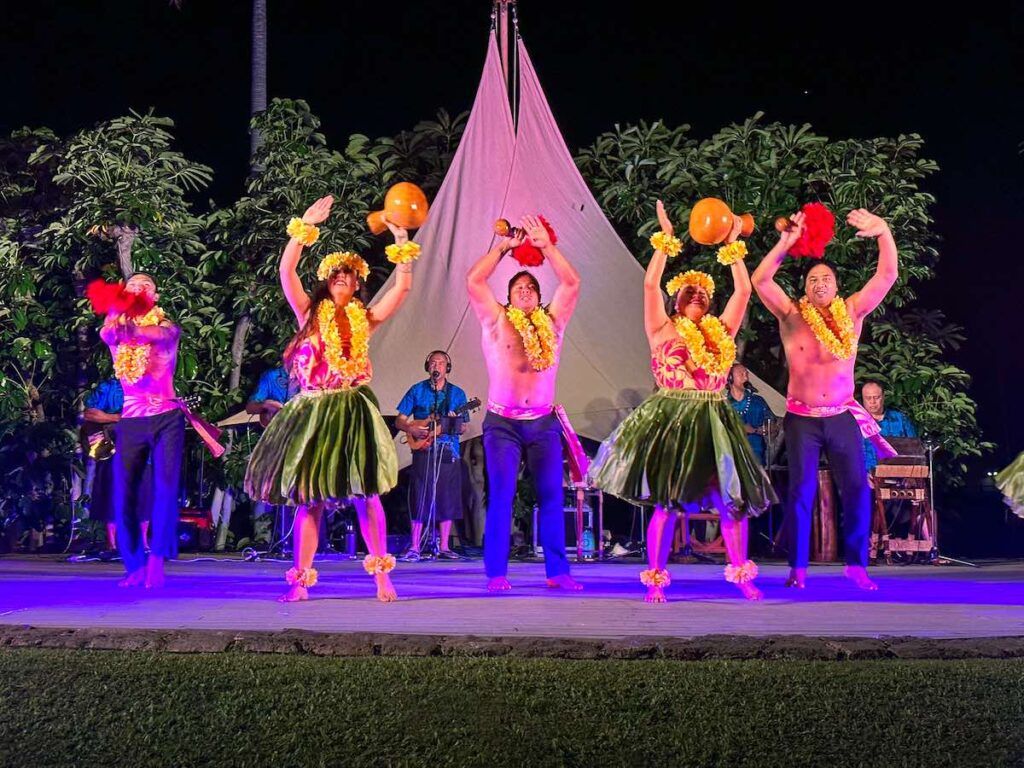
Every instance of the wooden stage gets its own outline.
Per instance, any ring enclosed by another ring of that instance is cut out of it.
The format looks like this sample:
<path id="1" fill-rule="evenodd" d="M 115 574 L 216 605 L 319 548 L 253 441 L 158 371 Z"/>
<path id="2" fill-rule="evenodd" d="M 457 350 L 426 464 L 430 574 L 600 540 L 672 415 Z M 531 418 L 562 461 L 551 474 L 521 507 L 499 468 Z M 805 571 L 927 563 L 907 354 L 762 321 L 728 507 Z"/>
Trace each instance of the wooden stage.
<path id="1" fill-rule="evenodd" d="M 847 583 L 837 566 L 812 567 L 808 590 L 799 593 L 781 586 L 787 569 L 782 564 L 762 564 L 758 583 L 767 597 L 761 604 L 746 603 L 722 577 L 721 565 L 671 565 L 672 584 L 667 605 L 644 604 L 638 561 L 577 564 L 572 572 L 587 588 L 581 593 L 562 593 L 544 588 L 542 564 L 512 563 L 510 573 L 514 591 L 493 596 L 484 590 L 483 565 L 480 561 L 400 563 L 393 576 L 401 600 L 385 605 L 373 600 L 372 581 L 357 562 L 317 562 L 321 580 L 308 603 L 277 604 L 287 563 L 272 561 L 248 562 L 223 556 L 180 560 L 169 565 L 167 588 L 154 592 L 116 587 L 121 571 L 118 563 L 72 563 L 53 556 L 7 556 L 0 558 L 0 625 L 75 628 L 190 629 L 274 632 L 289 629 L 336 633 L 597 639 L 660 637 L 691 638 L 709 635 L 763 636 L 969 638 L 1024 636 L 1024 561 L 985 562 L 981 567 L 941 566 L 878 567 L 871 572 L 882 588 L 876 593 L 863 593 Z"/>

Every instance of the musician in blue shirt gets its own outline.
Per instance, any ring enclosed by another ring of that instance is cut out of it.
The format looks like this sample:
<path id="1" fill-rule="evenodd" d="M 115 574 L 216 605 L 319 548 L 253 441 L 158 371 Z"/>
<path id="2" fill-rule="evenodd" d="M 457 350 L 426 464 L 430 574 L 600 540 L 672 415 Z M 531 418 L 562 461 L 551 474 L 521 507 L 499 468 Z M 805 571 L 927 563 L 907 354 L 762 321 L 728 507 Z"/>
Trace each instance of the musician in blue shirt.
<path id="1" fill-rule="evenodd" d="M 467 402 L 466 392 L 446 379 L 452 368 L 450 356 L 442 350 L 435 350 L 427 356 L 423 366 L 430 377 L 412 386 L 398 404 L 396 428 L 406 433 L 412 452 L 412 476 L 410 485 L 411 545 L 401 558 L 414 562 L 420 559 L 421 537 L 424 523 L 429 516 L 432 499 L 440 531 L 439 557 L 446 559 L 459 559 L 448 547 L 453 522 L 463 518 L 459 435 L 441 434 L 432 439 L 433 433 L 423 421 L 432 417 L 450 416 Z M 458 431 L 462 435 L 469 419 L 468 412 L 460 417 Z"/>
<path id="2" fill-rule="evenodd" d="M 261 376 L 255 389 L 245 407 L 246 413 L 259 415 L 261 425 L 265 428 L 276 414 L 298 389 L 290 380 L 287 370 L 283 367 L 278 367 L 264 372 Z"/>
<path id="3" fill-rule="evenodd" d="M 767 458 L 766 453 L 765 433 L 770 415 L 769 407 L 763 398 L 753 392 L 749 380 L 749 373 L 742 363 L 734 363 L 728 378 L 729 403 L 740 417 L 753 452 L 764 467 Z"/>
<path id="4" fill-rule="evenodd" d="M 113 512 L 113 470 L 114 438 L 112 426 L 120 420 L 124 397 L 122 386 L 117 378 L 112 377 L 99 383 L 85 398 L 80 433 L 86 467 L 86 491 L 89 496 L 89 519 L 105 524 L 107 548 L 111 552 L 116 550 L 116 525 Z M 148 537 L 149 515 L 143 515 L 140 521 L 144 545 Z"/>
<path id="5" fill-rule="evenodd" d="M 878 382 L 868 381 L 862 387 L 861 393 L 863 406 L 879 424 L 882 437 L 917 437 L 917 431 L 907 416 L 898 410 L 885 408 L 885 396 L 883 388 Z M 863 439 L 863 448 L 866 468 L 869 473 L 878 465 L 878 459 L 873 445 L 869 440 Z"/>

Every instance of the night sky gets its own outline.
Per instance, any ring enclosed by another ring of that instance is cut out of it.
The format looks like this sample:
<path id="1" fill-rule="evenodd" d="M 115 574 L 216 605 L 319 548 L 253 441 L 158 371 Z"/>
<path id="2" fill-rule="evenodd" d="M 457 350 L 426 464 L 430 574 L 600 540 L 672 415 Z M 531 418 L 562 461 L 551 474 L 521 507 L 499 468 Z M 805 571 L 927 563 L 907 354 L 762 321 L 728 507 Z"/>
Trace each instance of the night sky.
<path id="1" fill-rule="evenodd" d="M 620 3 L 614 11 L 596 3 L 521 0 L 520 28 L 568 144 L 573 152 L 616 124 L 663 118 L 670 124 L 690 123 L 698 139 L 763 109 L 768 120 L 811 124 L 818 133 L 835 138 L 921 133 L 942 170 L 925 187 L 939 199 L 934 211 L 942 241 L 937 280 L 921 288 L 921 306 L 940 309 L 967 330 L 968 346 L 952 358 L 971 373 L 985 436 L 1001 445 L 993 466 L 1024 447 L 1024 361 L 1019 342 L 1022 266 L 1019 227 L 1024 173 L 1021 58 L 1024 14 L 1016 5 L 975 3 L 943 18 L 894 10 L 895 5 L 788 6 L 784 12 L 763 4 L 762 15 L 737 13 L 727 4 L 680 4 L 656 13 L 651 2 Z M 176 121 L 180 151 L 216 169 L 210 196 L 224 205 L 240 194 L 248 151 L 250 2 L 185 0 L 179 12 L 162 0 L 108 0 L 102 3 L 4 2 L 0 70 L 7 75 L 0 115 L 0 132 L 23 126 L 47 126 L 64 135 L 110 117 L 151 107 Z M 388 136 L 431 117 L 440 106 L 454 113 L 469 108 L 482 67 L 490 12 L 489 0 L 368 3 L 269 0 L 269 95 L 307 99 L 336 147 L 352 132 Z"/>

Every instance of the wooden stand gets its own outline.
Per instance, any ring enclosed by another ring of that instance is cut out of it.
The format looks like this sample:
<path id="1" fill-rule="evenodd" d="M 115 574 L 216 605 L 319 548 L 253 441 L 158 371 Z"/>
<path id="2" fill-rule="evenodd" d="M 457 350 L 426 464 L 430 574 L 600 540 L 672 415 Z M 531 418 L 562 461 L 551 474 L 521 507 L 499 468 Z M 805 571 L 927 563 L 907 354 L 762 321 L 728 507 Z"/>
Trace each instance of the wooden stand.
<path id="1" fill-rule="evenodd" d="M 926 465 L 891 464 L 879 463 L 874 472 L 872 531 L 869 547 L 869 556 L 873 561 L 883 557 L 888 565 L 892 563 L 892 555 L 897 552 L 910 553 L 931 552 L 935 547 L 933 509 L 928 487 L 929 469 Z M 909 534 L 904 538 L 889 537 L 888 524 L 885 515 L 885 501 L 902 500 L 911 503 Z"/>
<path id="2" fill-rule="evenodd" d="M 812 515 L 811 547 L 810 560 L 817 562 L 834 562 L 838 560 L 836 496 L 830 470 L 826 469 L 819 469 L 817 495 Z"/>

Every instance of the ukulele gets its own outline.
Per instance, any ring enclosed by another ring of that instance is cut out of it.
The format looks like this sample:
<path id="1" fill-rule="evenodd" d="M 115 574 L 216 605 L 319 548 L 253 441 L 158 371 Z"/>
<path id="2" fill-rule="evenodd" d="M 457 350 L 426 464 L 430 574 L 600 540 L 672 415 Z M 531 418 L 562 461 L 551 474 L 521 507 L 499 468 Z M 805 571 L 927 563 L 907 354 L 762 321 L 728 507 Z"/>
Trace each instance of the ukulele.
<path id="1" fill-rule="evenodd" d="M 406 440 L 411 450 L 422 450 L 430 446 L 437 437 L 442 434 L 443 420 L 448 416 L 439 416 L 432 419 L 413 420 L 409 422 L 411 426 L 426 427 L 429 433 L 423 438 L 417 438 L 410 434 L 406 433 Z M 470 411 L 478 409 L 481 405 L 480 398 L 474 398 L 454 410 L 454 418 Z"/>

